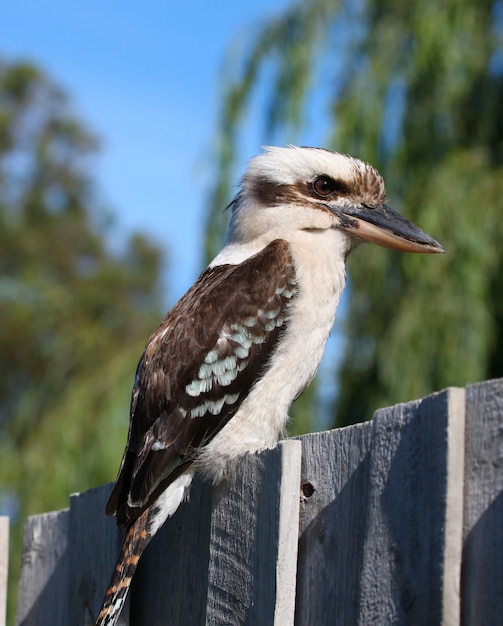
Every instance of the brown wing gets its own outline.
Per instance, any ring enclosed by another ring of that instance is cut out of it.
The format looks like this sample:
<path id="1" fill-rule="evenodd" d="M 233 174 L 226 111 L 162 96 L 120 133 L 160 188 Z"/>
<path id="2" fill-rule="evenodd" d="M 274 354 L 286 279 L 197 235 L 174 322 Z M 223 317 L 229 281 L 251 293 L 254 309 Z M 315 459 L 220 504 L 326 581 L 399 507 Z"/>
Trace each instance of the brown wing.
<path id="1" fill-rule="evenodd" d="M 222 428 L 236 412 L 255 381 L 265 372 L 278 341 L 288 322 L 288 309 L 296 293 L 295 267 L 286 241 L 276 240 L 259 253 L 239 265 L 218 266 L 206 269 L 194 285 L 166 316 L 151 336 L 138 366 L 132 397 L 129 437 L 117 481 L 107 506 L 107 514 L 116 514 L 118 525 L 128 525 L 153 503 L 160 493 L 197 458 L 199 452 Z"/>

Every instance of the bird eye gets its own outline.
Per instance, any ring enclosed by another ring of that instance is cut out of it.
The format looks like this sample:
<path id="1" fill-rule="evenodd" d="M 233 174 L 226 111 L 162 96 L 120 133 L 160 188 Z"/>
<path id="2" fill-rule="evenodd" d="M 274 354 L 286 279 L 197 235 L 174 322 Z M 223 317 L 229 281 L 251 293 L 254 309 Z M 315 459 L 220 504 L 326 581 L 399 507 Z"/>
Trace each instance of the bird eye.
<path id="1" fill-rule="evenodd" d="M 313 181 L 312 186 L 315 193 L 320 196 L 325 197 L 331 194 L 335 189 L 335 182 L 330 177 L 326 176 L 320 176 Z"/>

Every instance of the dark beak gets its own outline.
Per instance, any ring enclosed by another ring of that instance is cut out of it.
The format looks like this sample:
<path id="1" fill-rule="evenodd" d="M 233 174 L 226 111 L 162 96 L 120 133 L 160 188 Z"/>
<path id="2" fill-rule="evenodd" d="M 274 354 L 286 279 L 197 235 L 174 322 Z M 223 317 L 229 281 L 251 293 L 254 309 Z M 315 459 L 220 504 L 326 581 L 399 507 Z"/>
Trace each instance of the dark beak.
<path id="1" fill-rule="evenodd" d="M 341 220 L 340 227 L 356 237 L 372 242 L 384 247 L 397 250 L 421 253 L 441 253 L 445 250 L 436 240 L 388 206 L 384 204 L 374 206 L 363 204 L 358 206 L 342 207 L 329 207 Z"/>

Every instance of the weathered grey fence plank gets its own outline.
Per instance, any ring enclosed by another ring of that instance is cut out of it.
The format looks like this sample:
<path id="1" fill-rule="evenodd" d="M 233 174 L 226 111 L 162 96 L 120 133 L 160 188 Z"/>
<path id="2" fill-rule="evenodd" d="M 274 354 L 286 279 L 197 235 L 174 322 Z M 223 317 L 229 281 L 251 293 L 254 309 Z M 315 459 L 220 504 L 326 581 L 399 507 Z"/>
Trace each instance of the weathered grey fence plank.
<path id="1" fill-rule="evenodd" d="M 133 579 L 131 594 L 131 625 L 170 626 L 201 625 L 205 624 L 211 511 L 211 485 L 196 476 L 190 492 L 190 501 L 183 503 L 172 518 L 168 519 L 148 547 L 140 562 L 137 573 Z"/>
<path id="2" fill-rule="evenodd" d="M 210 554 L 208 577 L 208 596 L 206 622 L 209 626 L 230 625 L 289 626 L 293 621 L 295 601 L 295 589 L 301 461 L 301 442 L 291 440 L 283 442 L 274 449 L 245 457 L 240 464 L 236 482 L 215 494 L 211 523 Z M 279 570 L 278 564 L 284 559 Z"/>
<path id="3" fill-rule="evenodd" d="M 287 441 L 280 443 L 281 457 L 281 483 L 279 487 L 280 491 L 277 547 L 276 548 L 276 597 L 274 619 L 274 626 L 289 626 L 293 624 L 295 609 L 299 529 L 300 501 L 300 488 L 302 449 L 300 442 Z"/>
<path id="4" fill-rule="evenodd" d="M 51 626 L 67 624 L 68 569 L 67 564 L 67 550 L 69 519 L 69 509 L 28 517 L 24 532 L 22 561 L 16 622 L 18 626 Z"/>
<path id="5" fill-rule="evenodd" d="M 467 386 L 465 504 L 464 546 L 462 577 L 462 626 L 473 626 L 499 624 L 503 623 L 503 380 L 496 380 Z"/>
<path id="6" fill-rule="evenodd" d="M 8 558 L 9 552 L 9 518 L 6 516 L 0 516 L 0 626 L 5 626 L 6 619 L 7 597 Z"/>
<path id="7" fill-rule="evenodd" d="M 463 482 L 463 453 L 452 448 L 459 444 L 461 451 L 464 428 L 464 389 L 451 389 L 422 400 L 378 411 L 373 420 L 372 444 L 370 457 L 368 509 L 360 594 L 360 611 L 357 624 L 420 624 L 426 626 L 433 624 L 459 624 L 460 601 L 458 593 L 462 539 L 458 520 L 452 528 L 448 526 L 454 515 L 448 507 L 460 508 L 458 500 Z M 455 494 L 448 494 L 449 487 L 455 488 Z M 448 548 L 445 539 L 450 535 Z"/>
<path id="8" fill-rule="evenodd" d="M 463 534 L 464 486 L 465 464 L 466 396 L 465 389 L 458 389 L 452 388 L 447 390 L 448 398 L 447 457 L 447 485 L 444 538 L 443 568 L 442 577 L 443 588 L 442 605 L 442 626 L 456 626 L 460 624 L 461 610 L 461 578 Z"/>
<path id="9" fill-rule="evenodd" d="M 210 485 L 196 477 L 191 490 L 190 502 L 184 504 L 159 532 L 142 559 L 131 592 L 131 624 L 183 626 L 190 624 L 194 626 L 229 624 L 274 624 L 280 626 L 292 623 L 294 611 L 301 447 L 299 442 L 288 441 L 273 450 L 245 458 L 239 464 L 237 482 L 213 493 Z M 227 605 L 232 595 L 232 607 Z"/>
<path id="10" fill-rule="evenodd" d="M 72 496 L 69 510 L 30 517 L 25 528 L 22 566 L 16 622 L 19 626 L 53 626 L 58 625 L 87 626 L 93 623 L 114 567 L 121 538 L 114 521 L 104 516 L 104 506 L 110 492 L 110 485 Z M 123 626 L 128 623 L 127 607 L 119 624 Z"/>
<path id="11" fill-rule="evenodd" d="M 231 609 L 248 616 L 243 622 L 230 620 L 224 623 L 274 624 L 279 626 L 292 623 L 294 609 L 301 443 L 289 440 L 278 447 L 242 461 L 237 482 L 217 495 L 212 504 L 212 486 L 196 478 L 189 503 L 183 504 L 173 518 L 166 523 L 143 557 L 131 591 L 133 611 L 124 610 L 119 625 L 191 624 L 222 624 L 214 612 L 222 609 L 222 599 L 230 588 L 240 590 L 239 602 Z M 103 510 L 111 488 L 107 486 L 72 496 L 70 511 L 31 517 L 25 531 L 25 555 L 18 611 L 18 624 L 33 626 L 64 624 L 87 626 L 92 623 L 114 568 L 122 536 L 112 519 L 105 518 Z M 231 578 L 218 568 L 233 551 L 235 560 L 241 559 L 241 576 Z M 219 551 L 223 531 L 229 543 L 227 555 Z M 245 547 L 245 553 L 240 554 L 235 546 Z"/>
<path id="12" fill-rule="evenodd" d="M 84 493 L 71 495 L 68 533 L 71 539 L 68 545 L 68 571 L 69 587 L 67 599 L 68 608 L 67 623 L 73 626 L 87 626 L 92 625 L 100 607 L 103 596 L 113 572 L 123 535 L 116 527 L 115 519 L 106 517 L 104 511 L 112 486 L 110 484 L 103 487 L 92 489 Z M 126 605 L 118 624 L 124 626 L 129 625 L 128 612 L 128 605 Z"/>
<path id="13" fill-rule="evenodd" d="M 371 424 L 367 423 L 338 430 L 302 436 L 302 486 L 297 593 L 295 620 L 296 626 L 310 626 L 316 624 L 330 624 L 344 626 L 357 623 L 359 582 L 361 572 L 367 501 L 368 459 L 370 446 Z"/>
<path id="14" fill-rule="evenodd" d="M 295 620 L 296 626 L 366 624 L 470 626 L 500 623 L 503 612 L 503 406 L 503 380 L 469 386 L 465 402 L 465 390 L 451 389 L 417 402 L 377 411 L 373 422 L 281 443 L 277 448 L 242 459 L 235 483 L 214 493 L 210 485 L 196 478 L 190 499 L 164 526 L 143 557 L 131 591 L 133 611 L 124 613 L 120 624 L 134 626 L 289 625 Z M 111 486 L 72 496 L 70 510 L 30 517 L 26 526 L 17 620 L 18 626 L 88 626 L 97 612 L 115 564 L 121 537 L 113 521 L 102 514 Z"/>

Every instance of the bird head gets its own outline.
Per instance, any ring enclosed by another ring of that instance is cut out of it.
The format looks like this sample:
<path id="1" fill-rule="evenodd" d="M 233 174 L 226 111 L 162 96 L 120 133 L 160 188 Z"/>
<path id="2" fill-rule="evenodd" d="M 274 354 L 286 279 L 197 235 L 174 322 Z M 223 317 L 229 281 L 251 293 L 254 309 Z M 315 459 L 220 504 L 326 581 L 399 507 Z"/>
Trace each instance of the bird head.
<path id="1" fill-rule="evenodd" d="M 336 229 L 342 234 L 346 253 L 363 241 L 369 241 L 384 247 L 405 251 L 425 253 L 444 252 L 443 247 L 434 239 L 387 205 L 384 181 L 375 168 L 362 161 L 346 155 L 319 148 L 291 146 L 287 148 L 267 147 L 264 152 L 251 160 L 247 170 L 241 181 L 240 190 L 231 205 L 232 215 L 227 242 L 238 243 L 279 238 L 289 239 L 297 231 L 319 232 Z"/>

